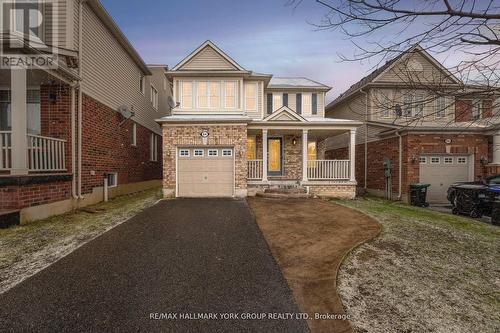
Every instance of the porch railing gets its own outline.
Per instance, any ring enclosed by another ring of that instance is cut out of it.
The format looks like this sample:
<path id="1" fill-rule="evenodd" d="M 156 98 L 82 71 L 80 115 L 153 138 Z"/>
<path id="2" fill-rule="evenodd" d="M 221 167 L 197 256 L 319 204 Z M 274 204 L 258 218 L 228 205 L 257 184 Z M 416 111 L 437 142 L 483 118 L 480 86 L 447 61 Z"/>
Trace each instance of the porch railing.
<path id="1" fill-rule="evenodd" d="M 11 169 L 11 132 L 9 131 L 0 131 L 0 170 L 7 170 Z"/>
<path id="2" fill-rule="evenodd" d="M 62 171 L 66 170 L 65 163 L 65 148 L 66 140 L 28 134 L 28 163 L 30 171 Z"/>
<path id="3" fill-rule="evenodd" d="M 66 171 L 65 158 L 66 140 L 42 136 L 29 134 L 27 136 L 27 149 L 28 167 L 29 171 Z M 12 169 L 12 146 L 11 131 L 0 131 L 0 170 L 8 170 Z"/>
<path id="4" fill-rule="evenodd" d="M 263 173 L 263 160 L 249 160 L 247 161 L 248 167 L 248 179 L 262 179 Z"/>
<path id="5" fill-rule="evenodd" d="M 309 180 L 348 180 L 350 177 L 350 164 L 349 160 L 312 160 L 308 162 L 308 168 L 307 172 Z"/>

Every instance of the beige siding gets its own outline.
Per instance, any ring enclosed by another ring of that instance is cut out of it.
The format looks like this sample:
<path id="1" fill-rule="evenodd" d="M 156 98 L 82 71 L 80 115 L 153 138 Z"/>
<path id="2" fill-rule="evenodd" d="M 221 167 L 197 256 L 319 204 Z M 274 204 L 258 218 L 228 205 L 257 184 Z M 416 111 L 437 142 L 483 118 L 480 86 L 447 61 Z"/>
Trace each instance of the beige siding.
<path id="1" fill-rule="evenodd" d="M 325 105 L 325 94 L 322 92 L 300 91 L 292 90 L 283 90 L 281 91 L 265 91 L 263 103 L 264 103 L 264 110 L 267 115 L 267 94 L 271 93 L 275 95 L 283 96 L 284 93 L 288 93 L 288 106 L 291 110 L 296 111 L 296 97 L 297 93 L 301 93 L 303 95 L 308 94 L 310 95 L 316 92 L 317 96 L 317 115 L 312 115 L 310 111 L 306 111 L 302 105 L 302 116 L 307 117 L 317 117 L 321 118 L 324 117 L 325 111 L 324 109 Z M 276 106 L 273 105 L 273 109 L 276 110 Z"/>
<path id="2" fill-rule="evenodd" d="M 83 12 L 83 38 L 82 85 L 84 93 L 113 109 L 117 109 L 120 105 L 126 105 L 134 108 L 135 114 L 134 120 L 146 127 L 160 134 L 160 126 L 153 120 L 158 116 L 158 112 L 154 110 L 150 101 L 148 85 L 146 88 L 146 96 L 142 95 L 139 86 L 141 71 L 127 53 L 100 21 L 89 7 L 85 5 Z"/>
<path id="3" fill-rule="evenodd" d="M 253 119 L 260 119 L 262 118 L 263 110 L 263 91 L 262 86 L 263 88 L 263 82 L 259 81 L 244 81 L 244 84 L 257 84 L 257 106 L 256 110 L 245 110 L 245 111 L 247 115 L 248 116 Z M 245 101 L 246 97 L 244 94 L 243 99 L 243 104 L 245 107 Z M 245 88 L 243 91 L 245 95 Z"/>
<path id="4" fill-rule="evenodd" d="M 412 54 L 408 57 L 404 57 L 384 73 L 375 80 L 375 82 L 401 82 L 408 83 L 412 82 L 419 83 L 417 82 L 440 83 L 453 83 L 452 79 L 447 76 L 447 74 L 444 74 L 441 68 L 439 68 L 420 54 Z M 412 65 L 415 69 L 415 65 L 420 68 L 416 71 L 411 69 Z"/>
<path id="5" fill-rule="evenodd" d="M 366 97 L 363 93 L 358 93 L 358 94 L 347 100 L 335 106 L 327 111 L 327 118 L 346 119 L 359 120 L 363 121 L 366 120 L 365 113 L 366 115 Z"/>
<path id="6" fill-rule="evenodd" d="M 226 60 L 211 47 L 207 45 L 204 49 L 199 52 L 196 56 L 191 59 L 180 68 L 180 70 L 236 70 L 236 67 Z"/>
<path id="7" fill-rule="evenodd" d="M 169 111 L 168 101 L 168 97 L 172 95 L 172 87 L 170 83 L 167 79 L 165 73 L 165 68 L 161 66 L 157 66 L 153 67 L 149 67 L 149 68 L 153 75 L 146 77 L 146 88 L 148 88 L 152 85 L 158 90 L 159 99 L 158 116 L 161 117 L 168 115 Z M 145 94 L 151 98 L 150 93 L 150 88 Z"/>
<path id="8" fill-rule="evenodd" d="M 52 10 L 48 10 L 48 7 L 43 10 L 44 14 L 43 18 L 45 23 L 45 41 L 47 44 L 57 46 L 63 48 L 67 48 L 67 43 L 66 45 L 67 37 L 66 33 L 67 29 L 67 16 L 66 12 L 67 4 L 65 0 L 58 0 L 53 3 L 54 5 Z M 52 28 L 48 27 L 52 26 Z"/>

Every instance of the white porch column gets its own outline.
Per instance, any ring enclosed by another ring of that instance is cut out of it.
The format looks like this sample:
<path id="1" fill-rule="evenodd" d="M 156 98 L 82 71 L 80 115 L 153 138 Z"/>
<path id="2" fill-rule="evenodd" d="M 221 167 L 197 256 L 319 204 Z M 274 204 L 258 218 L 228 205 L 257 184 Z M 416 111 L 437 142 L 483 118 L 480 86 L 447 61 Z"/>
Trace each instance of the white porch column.
<path id="1" fill-rule="evenodd" d="M 12 132 L 11 137 L 12 165 L 11 174 L 16 175 L 23 175 L 28 174 L 27 147 L 27 85 L 27 78 L 26 69 L 15 68 L 17 69 L 11 69 L 11 120 Z"/>
<path id="2" fill-rule="evenodd" d="M 307 182 L 308 180 L 308 134 L 308 130 L 303 130 L 302 137 L 302 142 L 303 150 L 302 155 L 303 159 L 302 176 L 302 182 Z"/>
<path id="3" fill-rule="evenodd" d="M 266 182 L 268 181 L 267 177 L 268 171 L 268 147 L 267 143 L 268 139 L 268 130 L 263 128 L 262 132 L 262 136 L 263 154 L 263 168 L 262 181 Z"/>
<path id="4" fill-rule="evenodd" d="M 356 181 L 355 174 L 355 156 L 356 134 L 356 130 L 354 130 L 356 129 L 350 130 L 350 141 L 349 150 L 350 170 L 350 179 L 351 183 Z"/>
<path id="5" fill-rule="evenodd" d="M 492 164 L 499 165 L 500 165 L 500 131 L 497 131 L 493 136 L 493 157 Z"/>

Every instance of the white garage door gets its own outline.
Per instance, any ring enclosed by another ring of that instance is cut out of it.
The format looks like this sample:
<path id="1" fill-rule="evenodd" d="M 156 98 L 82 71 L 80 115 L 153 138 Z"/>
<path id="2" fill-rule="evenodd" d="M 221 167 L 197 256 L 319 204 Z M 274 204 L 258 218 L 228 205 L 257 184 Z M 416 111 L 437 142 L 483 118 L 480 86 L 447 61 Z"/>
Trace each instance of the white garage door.
<path id="1" fill-rule="evenodd" d="M 234 156 L 232 148 L 209 147 L 205 148 L 178 148 L 178 172 L 177 176 L 178 196 L 183 197 L 231 197 L 234 193 Z"/>
<path id="2" fill-rule="evenodd" d="M 450 185 L 456 182 L 464 182 L 473 180 L 473 163 L 470 162 L 471 158 L 467 156 L 433 155 L 420 156 L 420 183 L 426 183 L 431 185 L 429 189 L 427 198 L 430 203 L 448 203 L 446 196 L 447 196 L 447 191 Z"/>

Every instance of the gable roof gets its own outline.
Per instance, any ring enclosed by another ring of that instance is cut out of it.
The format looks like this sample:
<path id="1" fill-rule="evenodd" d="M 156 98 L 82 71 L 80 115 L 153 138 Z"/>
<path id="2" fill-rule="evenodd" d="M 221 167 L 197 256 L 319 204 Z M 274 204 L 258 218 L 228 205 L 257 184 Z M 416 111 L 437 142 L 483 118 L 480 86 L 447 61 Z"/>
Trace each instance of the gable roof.
<path id="1" fill-rule="evenodd" d="M 407 50 L 401 53 L 393 59 L 389 60 L 383 65 L 370 73 L 359 81 L 352 85 L 343 93 L 327 105 L 325 109 L 327 109 L 337 104 L 346 99 L 352 95 L 360 89 L 366 86 L 370 83 L 374 81 L 388 71 L 394 67 L 396 63 L 404 57 L 409 54 L 419 53 L 432 63 L 437 67 L 443 71 L 456 83 L 461 83 L 449 70 L 440 63 L 425 50 L 417 44 L 416 44 Z"/>
<path id="2" fill-rule="evenodd" d="M 314 81 L 304 77 L 273 77 L 267 87 L 271 89 L 282 88 L 286 89 L 295 88 L 306 88 L 319 89 L 327 91 L 331 89 L 331 87 L 327 86 L 316 81 Z"/>
<path id="3" fill-rule="evenodd" d="M 222 61 L 225 66 L 219 67 L 214 70 L 226 70 L 247 71 L 235 61 L 232 58 L 219 48 L 211 41 L 207 40 L 176 65 L 172 69 L 173 71 L 182 70 L 184 66 L 195 61 L 198 56 L 202 56 L 217 57 Z"/>
<path id="4" fill-rule="evenodd" d="M 263 121 L 292 121 L 303 122 L 307 122 L 307 120 L 286 106 L 283 106 L 277 110 L 263 119 Z"/>

